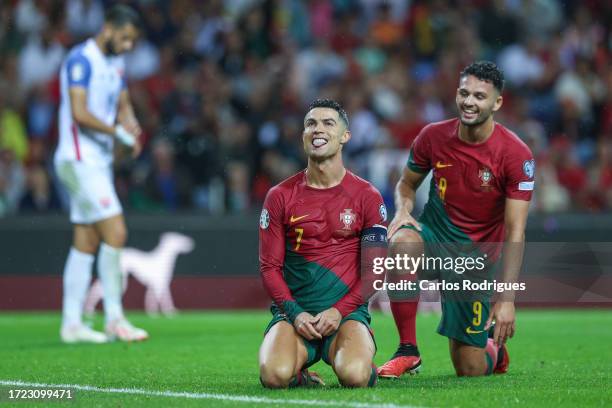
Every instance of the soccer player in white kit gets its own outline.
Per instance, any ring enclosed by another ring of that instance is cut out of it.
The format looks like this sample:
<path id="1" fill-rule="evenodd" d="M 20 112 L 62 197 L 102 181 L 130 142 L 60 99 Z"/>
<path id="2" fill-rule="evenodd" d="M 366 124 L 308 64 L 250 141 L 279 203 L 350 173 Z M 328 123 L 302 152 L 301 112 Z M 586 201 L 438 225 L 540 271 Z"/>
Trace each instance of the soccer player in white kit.
<path id="1" fill-rule="evenodd" d="M 65 343 L 85 342 L 100 343 L 116 339 L 124 341 L 140 341 L 148 338 L 147 332 L 131 325 L 124 316 L 121 302 L 122 292 L 122 280 L 119 263 L 120 254 L 126 240 L 127 232 L 121 206 L 114 188 L 112 169 L 114 139 L 131 148 L 134 158 L 140 153 L 141 147 L 138 137 L 141 130 L 133 111 L 125 81 L 124 59 L 119 55 L 132 50 L 139 34 L 140 18 L 135 11 L 124 5 L 117 5 L 107 11 L 103 28 L 96 36 L 74 47 L 63 62 L 60 73 L 61 99 L 59 114 L 59 142 L 54 158 L 55 169 L 70 198 L 70 219 L 74 227 L 73 243 L 65 265 L 63 277 L 63 312 L 60 336 Z M 98 252 L 97 268 L 104 292 L 105 333 L 95 331 L 82 323 L 83 304 L 90 281 L 95 253 Z"/>

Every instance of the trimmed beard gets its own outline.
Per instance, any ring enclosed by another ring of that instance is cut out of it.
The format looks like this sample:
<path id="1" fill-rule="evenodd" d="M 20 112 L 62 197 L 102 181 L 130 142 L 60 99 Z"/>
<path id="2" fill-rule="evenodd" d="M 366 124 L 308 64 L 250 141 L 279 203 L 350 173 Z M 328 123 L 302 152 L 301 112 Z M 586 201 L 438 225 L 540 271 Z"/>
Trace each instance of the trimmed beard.
<path id="1" fill-rule="evenodd" d="M 105 47 L 109 55 L 113 56 L 117 56 L 118 54 L 115 49 L 113 45 L 112 40 L 107 40 L 105 44 Z"/>
<path id="2" fill-rule="evenodd" d="M 485 117 L 478 117 L 476 121 L 467 123 L 463 121 L 461 113 L 461 111 L 460 110 L 459 118 L 461 123 L 465 126 L 469 127 L 473 127 L 478 126 L 484 123 L 490 117 L 492 113 L 491 113 Z"/>

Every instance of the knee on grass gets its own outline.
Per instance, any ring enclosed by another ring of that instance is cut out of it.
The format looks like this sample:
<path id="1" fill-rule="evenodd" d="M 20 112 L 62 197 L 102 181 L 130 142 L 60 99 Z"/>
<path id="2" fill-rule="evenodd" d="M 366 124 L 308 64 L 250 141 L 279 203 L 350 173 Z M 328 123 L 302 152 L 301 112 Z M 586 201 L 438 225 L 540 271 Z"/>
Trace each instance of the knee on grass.
<path id="1" fill-rule="evenodd" d="M 486 374 L 486 367 L 483 367 L 483 365 L 472 361 L 460 361 L 454 365 L 455 367 L 456 375 L 460 377 L 467 376 L 482 376 Z"/>
<path id="2" fill-rule="evenodd" d="M 290 382 L 294 375 L 294 369 L 286 364 L 284 365 L 281 364 L 277 365 L 260 365 L 260 379 L 263 386 L 267 388 L 287 388 Z"/>
<path id="3" fill-rule="evenodd" d="M 375 378 L 373 382 L 371 377 L 377 373 L 372 368 L 371 362 L 361 361 L 352 361 L 345 363 L 336 365 L 334 369 L 339 381 L 342 386 L 354 388 L 357 387 L 366 387 L 375 383 Z"/>

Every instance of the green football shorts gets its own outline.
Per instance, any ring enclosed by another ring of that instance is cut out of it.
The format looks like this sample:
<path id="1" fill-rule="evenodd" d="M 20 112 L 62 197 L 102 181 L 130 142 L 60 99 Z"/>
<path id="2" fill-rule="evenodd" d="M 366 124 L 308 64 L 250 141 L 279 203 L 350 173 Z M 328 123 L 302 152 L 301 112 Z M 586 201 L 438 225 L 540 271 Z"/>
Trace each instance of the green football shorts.
<path id="1" fill-rule="evenodd" d="M 302 369 L 310 367 L 321 359 L 329 365 L 331 365 L 329 354 L 329 349 L 331 344 L 337 333 L 337 331 L 332 334 L 321 339 L 310 340 L 302 339 L 308 354 L 307 362 Z M 376 347 L 373 331 L 370 326 L 371 321 L 371 317 L 369 313 L 367 304 L 363 304 L 354 311 L 342 319 L 339 327 L 347 321 L 352 320 L 358 321 L 367 327 Z M 274 303 L 270 309 L 273 316 L 265 330 L 264 335 L 276 324 L 281 321 L 286 321 L 290 323 L 286 316 L 281 312 Z"/>
<path id="2" fill-rule="evenodd" d="M 490 314 L 490 300 L 493 293 L 489 290 L 468 290 L 463 288 L 463 281 L 482 282 L 493 276 L 499 266 L 500 262 L 487 262 L 485 268 L 477 273 L 466 272 L 459 274 L 455 270 L 441 269 L 418 272 L 419 280 L 431 280 L 438 279 L 438 283 L 444 281 L 446 286 L 441 289 L 442 315 L 437 332 L 442 335 L 472 346 L 483 348 L 486 346 L 488 335 L 484 328 Z M 466 252 L 465 249 L 470 247 L 470 243 L 454 244 L 443 238 L 443 234 L 435 229 L 421 222 L 422 229 L 419 233 L 425 243 L 425 257 L 455 258 L 468 256 L 473 257 L 480 255 L 476 250 Z M 402 228 L 416 229 L 411 226 L 403 226 Z"/>

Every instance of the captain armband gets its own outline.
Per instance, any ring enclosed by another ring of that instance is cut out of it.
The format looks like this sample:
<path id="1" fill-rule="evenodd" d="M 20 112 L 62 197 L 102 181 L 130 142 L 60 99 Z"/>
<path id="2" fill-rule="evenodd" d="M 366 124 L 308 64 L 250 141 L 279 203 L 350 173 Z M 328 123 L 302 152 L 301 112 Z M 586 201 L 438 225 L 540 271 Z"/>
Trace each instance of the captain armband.
<path id="1" fill-rule="evenodd" d="M 362 245 L 366 245 L 370 244 L 374 246 L 385 245 L 386 247 L 387 239 L 387 228 L 382 225 L 376 224 L 372 226 L 363 230 L 361 236 L 361 241 Z"/>

